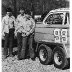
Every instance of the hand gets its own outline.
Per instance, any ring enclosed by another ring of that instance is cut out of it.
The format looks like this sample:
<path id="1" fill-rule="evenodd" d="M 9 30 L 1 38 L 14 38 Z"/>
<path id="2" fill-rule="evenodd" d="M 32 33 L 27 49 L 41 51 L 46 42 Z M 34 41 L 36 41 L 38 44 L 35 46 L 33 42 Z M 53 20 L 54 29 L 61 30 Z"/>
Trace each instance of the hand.
<path id="1" fill-rule="evenodd" d="M 14 32 L 15 36 L 17 36 L 17 32 L 16 31 Z"/>
<path id="2" fill-rule="evenodd" d="M 5 39 L 3 35 L 2 38 L 3 41 Z"/>
<path id="3" fill-rule="evenodd" d="M 17 38 L 14 34 L 14 39 L 16 39 Z"/>
<path id="4" fill-rule="evenodd" d="M 26 35 L 26 33 L 22 33 L 22 36 L 25 37 Z"/>
<path id="5" fill-rule="evenodd" d="M 29 32 L 27 32 L 26 35 L 27 36 L 31 33 Z"/>
<path id="6" fill-rule="evenodd" d="M 5 35 L 4 31 L 3 33 L 2 31 L 2 37 L 6 36 Z"/>
<path id="7" fill-rule="evenodd" d="M 3 31 L 2 35 L 2 39 L 4 39 L 5 33 Z"/>

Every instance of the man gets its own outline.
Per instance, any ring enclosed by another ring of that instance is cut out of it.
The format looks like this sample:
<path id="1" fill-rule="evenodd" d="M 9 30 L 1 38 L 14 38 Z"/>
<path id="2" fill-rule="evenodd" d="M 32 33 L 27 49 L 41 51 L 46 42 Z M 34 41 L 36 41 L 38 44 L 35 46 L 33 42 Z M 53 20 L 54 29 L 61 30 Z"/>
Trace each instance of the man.
<path id="1" fill-rule="evenodd" d="M 21 59 L 21 55 L 22 43 L 22 33 L 23 27 L 22 27 L 24 20 L 25 16 L 24 9 L 23 7 L 21 8 L 20 9 L 20 14 L 17 16 L 15 28 L 15 36 L 17 36 L 18 49 L 18 59 Z"/>
<path id="2" fill-rule="evenodd" d="M 7 8 L 6 11 L 7 14 L 5 14 L 7 15 L 3 17 L 2 22 L 3 26 L 2 30 L 2 34 L 5 38 L 4 49 L 4 58 L 8 58 L 6 57 L 10 56 L 12 57 L 13 56 L 12 53 L 13 49 L 13 45 L 14 33 L 14 28 L 15 22 L 15 18 L 12 14 L 12 12 L 11 8 Z M 7 48 L 8 43 L 9 41 L 9 55 L 8 52 L 8 46 Z"/>
<path id="3" fill-rule="evenodd" d="M 22 14 L 18 15 L 17 20 L 17 24 L 15 30 L 17 33 L 18 49 L 18 58 L 21 59 L 25 59 L 25 57 L 27 45 L 28 37 L 30 42 L 28 43 L 30 43 L 29 47 L 30 51 L 30 53 L 32 53 L 33 56 L 34 54 L 32 47 L 32 43 L 33 37 L 32 39 L 32 34 L 34 30 L 35 24 L 34 20 L 31 18 L 32 17 L 27 14 L 25 14 L 23 9 L 24 8 L 20 9 L 20 13 Z M 15 34 L 16 34 L 16 33 L 15 32 Z M 31 34 L 31 35 L 30 36 L 30 34 Z M 31 48 L 31 49 L 30 50 L 30 48 Z M 32 51 L 33 52 L 31 52 L 31 51 Z M 31 55 L 32 54 L 30 54 L 30 55 Z"/>
<path id="4" fill-rule="evenodd" d="M 26 17 L 25 24 L 23 24 L 24 29 L 23 30 L 25 31 L 22 31 L 22 37 L 23 35 L 22 44 L 23 42 L 22 47 L 21 54 L 25 56 L 22 57 L 25 57 L 27 46 L 28 44 L 29 46 L 29 54 L 31 59 L 34 59 L 35 56 L 33 46 L 32 47 L 33 43 L 34 31 L 35 27 L 35 23 L 34 19 L 30 16 L 30 11 L 28 9 L 26 12 L 25 19 Z"/>

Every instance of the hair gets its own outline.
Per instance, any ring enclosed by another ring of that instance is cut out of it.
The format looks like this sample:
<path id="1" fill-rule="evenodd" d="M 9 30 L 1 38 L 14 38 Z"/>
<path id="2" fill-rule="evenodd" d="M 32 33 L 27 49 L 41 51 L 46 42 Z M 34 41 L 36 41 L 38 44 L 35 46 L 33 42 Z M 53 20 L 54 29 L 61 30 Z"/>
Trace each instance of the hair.
<path id="1" fill-rule="evenodd" d="M 12 9 L 10 7 L 6 9 L 6 12 L 12 12 Z"/>
<path id="2" fill-rule="evenodd" d="M 26 9 L 25 14 L 31 15 L 30 10 Z"/>
<path id="3" fill-rule="evenodd" d="M 20 7 L 19 10 L 20 12 L 20 10 L 24 10 L 25 12 L 25 8 L 24 7 Z"/>

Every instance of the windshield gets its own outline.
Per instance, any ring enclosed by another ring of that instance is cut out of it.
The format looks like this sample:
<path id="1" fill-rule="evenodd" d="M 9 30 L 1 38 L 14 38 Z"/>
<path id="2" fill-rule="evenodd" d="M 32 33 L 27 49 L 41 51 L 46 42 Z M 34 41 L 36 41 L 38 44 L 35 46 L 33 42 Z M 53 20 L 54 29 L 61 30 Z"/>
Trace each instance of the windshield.
<path id="1" fill-rule="evenodd" d="M 45 21 L 46 24 L 62 24 L 63 20 L 63 15 L 64 17 L 63 13 L 57 13 L 55 14 L 50 14 Z"/>

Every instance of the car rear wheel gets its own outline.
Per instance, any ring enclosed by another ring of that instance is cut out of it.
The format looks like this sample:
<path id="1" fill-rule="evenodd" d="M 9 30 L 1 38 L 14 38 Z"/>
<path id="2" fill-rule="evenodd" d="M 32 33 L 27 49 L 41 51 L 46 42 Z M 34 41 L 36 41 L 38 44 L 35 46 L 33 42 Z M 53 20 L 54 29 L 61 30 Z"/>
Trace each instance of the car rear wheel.
<path id="1" fill-rule="evenodd" d="M 60 69 L 63 69 L 65 66 L 66 68 L 66 66 L 68 62 L 66 57 L 65 50 L 61 47 L 57 47 L 53 50 L 53 54 L 54 66 Z"/>
<path id="2" fill-rule="evenodd" d="M 41 46 L 40 44 L 39 51 L 39 59 L 42 64 L 46 65 L 51 62 L 52 58 L 52 52 L 51 48 L 47 46 L 42 44 Z"/>

